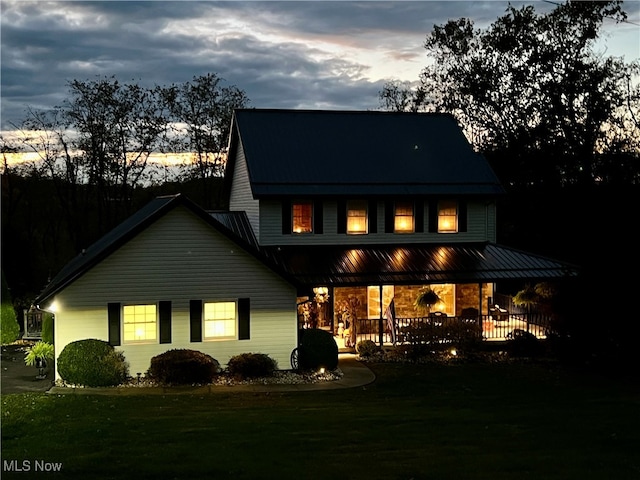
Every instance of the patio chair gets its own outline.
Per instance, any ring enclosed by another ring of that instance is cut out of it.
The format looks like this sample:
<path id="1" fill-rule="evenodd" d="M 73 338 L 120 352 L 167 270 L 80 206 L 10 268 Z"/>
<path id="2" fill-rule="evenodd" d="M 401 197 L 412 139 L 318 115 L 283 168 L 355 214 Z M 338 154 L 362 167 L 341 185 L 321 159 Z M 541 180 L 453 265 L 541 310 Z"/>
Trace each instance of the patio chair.
<path id="1" fill-rule="evenodd" d="M 497 304 L 492 307 L 489 308 L 489 312 L 491 316 L 494 321 L 508 321 L 509 317 L 509 315 L 508 310 L 502 308 Z"/>

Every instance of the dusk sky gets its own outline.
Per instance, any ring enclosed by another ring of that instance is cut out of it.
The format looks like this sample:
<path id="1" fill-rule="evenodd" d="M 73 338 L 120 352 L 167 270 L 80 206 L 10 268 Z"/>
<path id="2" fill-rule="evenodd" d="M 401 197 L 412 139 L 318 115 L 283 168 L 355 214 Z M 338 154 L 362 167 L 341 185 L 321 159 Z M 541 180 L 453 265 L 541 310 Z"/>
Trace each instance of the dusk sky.
<path id="1" fill-rule="evenodd" d="M 433 26 L 460 17 L 472 18 L 477 28 L 484 28 L 504 13 L 509 3 L 505 0 L 481 1 L 250 2 L 132 1 L 51 2 L 22 0 L 2 0 L 1 5 L 1 130 L 9 130 L 11 122 L 20 123 L 27 105 L 38 109 L 59 105 L 67 95 L 69 80 L 91 80 L 113 76 L 123 82 L 133 82 L 148 86 L 181 83 L 211 72 L 246 92 L 252 108 L 276 108 L 376 109 L 379 105 L 378 94 L 385 82 L 392 79 L 416 81 L 427 60 L 423 42 Z M 628 62 L 640 58 L 640 0 L 624 2 L 629 22 L 617 24 L 612 20 L 605 22 L 604 37 L 597 48 L 606 55 L 624 56 Z M 533 5 L 539 13 L 554 9 L 553 3 L 541 1 L 516 2 L 514 6 Z"/>

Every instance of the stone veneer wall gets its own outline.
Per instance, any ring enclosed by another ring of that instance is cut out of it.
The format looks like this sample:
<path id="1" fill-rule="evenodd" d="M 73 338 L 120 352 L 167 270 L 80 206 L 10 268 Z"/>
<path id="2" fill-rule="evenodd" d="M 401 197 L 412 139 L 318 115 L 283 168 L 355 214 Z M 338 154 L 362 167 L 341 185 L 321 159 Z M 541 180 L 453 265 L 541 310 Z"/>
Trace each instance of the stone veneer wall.
<path id="1" fill-rule="evenodd" d="M 394 300 L 397 317 L 414 317 L 422 315 L 414 308 L 414 302 L 419 292 L 425 285 L 396 285 L 394 291 Z M 338 306 L 343 302 L 348 301 L 350 296 L 354 296 L 361 302 L 357 309 L 357 315 L 359 319 L 363 319 L 367 318 L 367 287 L 363 286 L 356 287 L 341 287 L 333 289 L 334 315 L 339 312 Z M 457 284 L 455 289 L 456 315 L 461 315 L 462 309 L 471 307 L 478 308 L 478 304 L 479 284 Z M 482 309 L 480 314 L 486 314 L 488 311 L 488 297 L 493 295 L 493 285 L 484 283 L 482 286 Z M 382 309 L 386 308 L 385 304 Z"/>

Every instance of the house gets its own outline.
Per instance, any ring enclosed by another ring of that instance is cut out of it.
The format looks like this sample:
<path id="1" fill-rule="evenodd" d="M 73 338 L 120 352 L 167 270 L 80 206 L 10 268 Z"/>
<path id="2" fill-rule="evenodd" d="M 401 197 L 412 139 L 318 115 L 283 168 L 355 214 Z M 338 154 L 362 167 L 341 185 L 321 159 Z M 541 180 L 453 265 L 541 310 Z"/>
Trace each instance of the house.
<path id="1" fill-rule="evenodd" d="M 496 199 L 505 192 L 485 159 L 473 151 L 453 117 L 444 114 L 355 111 L 330 111 L 239 109 L 233 116 L 224 186 L 229 211 L 208 213 L 183 196 L 159 197 L 70 262 L 38 296 L 37 305 L 55 311 L 56 356 L 72 340 L 100 337 L 123 350 L 133 372 L 146 372 L 151 357 L 172 348 L 193 348 L 209 354 L 224 364 L 233 355 L 246 352 L 265 352 L 277 360 L 280 368 L 287 368 L 291 352 L 297 345 L 299 328 L 325 328 L 344 343 L 345 333 L 389 344 L 393 336 L 383 314 L 393 300 L 398 319 L 419 317 L 414 307 L 415 295 L 428 285 L 439 294 L 437 309 L 444 317 L 456 319 L 473 308 L 487 338 L 491 336 L 489 325 L 507 324 L 512 315 L 491 317 L 489 309 L 495 307 L 495 283 L 504 280 L 534 281 L 575 276 L 577 271 L 568 264 L 496 244 Z"/>

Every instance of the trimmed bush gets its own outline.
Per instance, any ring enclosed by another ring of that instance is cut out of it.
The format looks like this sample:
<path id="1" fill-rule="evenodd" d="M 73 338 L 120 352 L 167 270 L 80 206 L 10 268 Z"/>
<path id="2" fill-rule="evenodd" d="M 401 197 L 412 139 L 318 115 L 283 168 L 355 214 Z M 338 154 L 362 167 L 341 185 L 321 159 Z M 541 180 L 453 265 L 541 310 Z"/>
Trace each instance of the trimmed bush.
<path id="1" fill-rule="evenodd" d="M 71 384 L 80 385 L 91 387 L 112 386 L 120 384 L 128 378 L 128 365 L 122 352 L 115 351 L 114 347 L 105 341 L 94 339 L 86 339 L 72 342 L 65 346 L 57 359 L 58 372 L 62 379 Z"/>
<path id="2" fill-rule="evenodd" d="M 516 329 L 508 335 L 506 349 L 508 353 L 511 357 L 538 357 L 542 355 L 544 349 L 542 343 L 531 333 L 520 329 Z"/>
<path id="3" fill-rule="evenodd" d="M 277 367 L 277 362 L 266 354 L 258 353 L 244 353 L 233 357 L 229 361 L 227 367 L 230 374 L 239 378 L 251 378 L 272 376 Z"/>
<path id="4" fill-rule="evenodd" d="M 44 311 L 42 319 L 42 341 L 53 344 L 54 343 L 53 330 L 53 314 Z"/>
<path id="5" fill-rule="evenodd" d="M 374 355 L 380 351 L 379 347 L 371 340 L 361 340 L 356 346 L 356 352 L 362 357 L 368 357 Z"/>
<path id="6" fill-rule="evenodd" d="M 152 358 L 150 367 L 146 374 L 158 383 L 168 385 L 180 385 L 209 384 L 220 371 L 220 365 L 218 361 L 209 355 L 195 350 L 187 349 L 172 349 Z"/>
<path id="7" fill-rule="evenodd" d="M 330 370 L 335 370 L 338 365 L 338 347 L 332 335 L 327 331 L 319 329 L 305 329 L 300 332 L 299 362 L 300 368 L 304 370 L 316 370 L 320 368 L 324 368 Z"/>
<path id="8" fill-rule="evenodd" d="M 0 317 L 0 340 L 2 344 L 7 344 L 12 343 L 20 337 L 20 327 L 17 321 L 17 318 L 15 310 L 11 301 L 10 293 L 3 271 L 1 277 L 1 294 Z"/>

